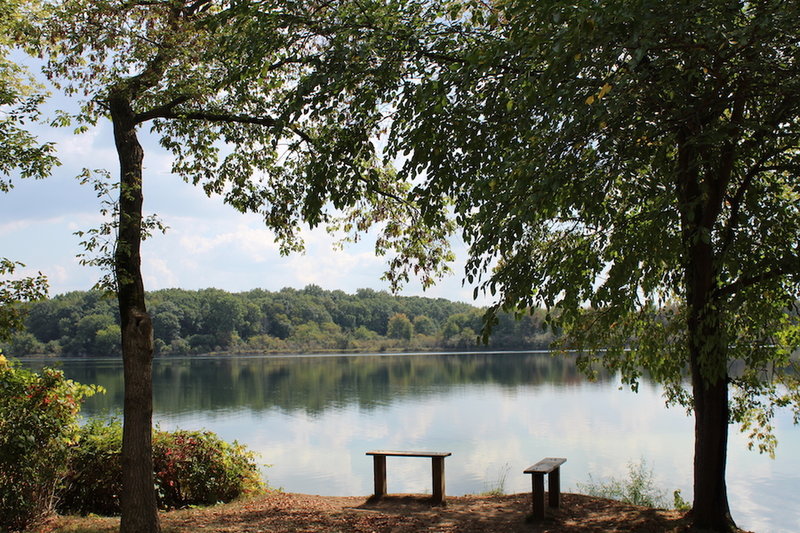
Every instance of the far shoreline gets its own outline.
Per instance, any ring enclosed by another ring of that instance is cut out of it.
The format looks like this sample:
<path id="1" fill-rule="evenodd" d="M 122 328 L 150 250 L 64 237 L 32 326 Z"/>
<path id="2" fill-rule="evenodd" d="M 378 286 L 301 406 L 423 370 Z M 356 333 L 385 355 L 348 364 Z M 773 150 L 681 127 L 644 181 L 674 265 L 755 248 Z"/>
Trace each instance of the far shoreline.
<path id="1" fill-rule="evenodd" d="M 358 357 L 422 356 L 433 355 L 497 355 L 530 354 L 577 355 L 577 352 L 538 348 L 526 349 L 522 348 L 506 350 L 489 349 L 483 350 L 476 349 L 468 350 L 424 350 L 393 351 L 323 350 L 310 352 L 262 351 L 250 351 L 236 352 L 224 351 L 193 354 L 160 354 L 154 356 L 154 360 L 184 360 L 217 358 L 246 359 L 271 358 L 301 358 L 349 356 Z M 33 354 L 20 357 L 9 356 L 11 359 L 22 362 L 57 361 L 122 361 L 122 355 L 112 356 L 65 355 Z"/>

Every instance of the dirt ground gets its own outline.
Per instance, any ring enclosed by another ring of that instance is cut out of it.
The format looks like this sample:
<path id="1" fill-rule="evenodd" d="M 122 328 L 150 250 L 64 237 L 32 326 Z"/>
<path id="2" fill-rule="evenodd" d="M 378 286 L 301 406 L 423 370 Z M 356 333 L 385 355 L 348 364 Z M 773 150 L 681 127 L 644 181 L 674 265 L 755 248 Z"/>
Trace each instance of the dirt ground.
<path id="1" fill-rule="evenodd" d="M 682 531 L 686 524 L 680 511 L 648 509 L 614 501 L 573 494 L 563 494 L 560 509 L 548 509 L 548 516 L 540 521 L 530 521 L 531 494 L 489 496 L 471 495 L 448 498 L 445 506 L 433 506 L 425 495 L 391 495 L 377 501 L 371 501 L 363 497 L 331 497 L 276 492 L 245 501 L 205 508 L 174 511 L 161 514 L 164 533 L 220 532 L 225 533 L 412 533 L 420 532 L 461 533 L 638 532 L 659 532 Z M 116 531 L 119 519 L 95 517 L 55 517 L 37 531 L 43 533 L 91 533 Z"/>

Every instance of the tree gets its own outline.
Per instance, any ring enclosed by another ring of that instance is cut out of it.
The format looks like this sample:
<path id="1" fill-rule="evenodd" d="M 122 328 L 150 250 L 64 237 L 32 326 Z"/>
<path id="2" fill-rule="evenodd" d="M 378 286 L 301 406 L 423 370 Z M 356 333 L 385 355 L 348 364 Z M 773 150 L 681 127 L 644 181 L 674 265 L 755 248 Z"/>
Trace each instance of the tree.
<path id="1" fill-rule="evenodd" d="M 214 336 L 214 345 L 225 349 L 229 347 L 232 337 L 241 321 L 244 309 L 242 303 L 230 293 L 217 289 L 205 289 L 198 294 L 201 311 L 201 321 L 204 333 Z"/>
<path id="2" fill-rule="evenodd" d="M 181 318 L 183 314 L 183 309 L 171 301 L 167 300 L 151 306 L 151 311 L 154 333 L 154 337 L 162 340 L 166 343 L 173 341 L 181 336 Z"/>
<path id="3" fill-rule="evenodd" d="M 390 317 L 387 323 L 387 336 L 390 338 L 408 340 L 412 338 L 414 331 L 414 326 L 410 319 L 404 314 L 400 313 L 396 313 Z"/>
<path id="4" fill-rule="evenodd" d="M 159 532 L 152 476 L 152 376 L 153 336 L 140 267 L 140 243 L 153 224 L 143 216 L 143 150 L 138 138 L 138 128 L 147 122 L 174 157 L 173 171 L 211 194 L 221 194 L 236 210 L 260 212 L 286 253 L 302 248 L 297 231 L 301 224 L 333 223 L 330 211 L 344 212 L 343 229 L 348 232 L 365 230 L 372 222 L 389 221 L 379 244 L 406 243 L 410 254 L 428 271 L 427 244 L 437 240 L 421 239 L 416 226 L 390 222 L 409 220 L 409 209 L 389 173 L 376 165 L 370 154 L 331 149 L 332 132 L 341 129 L 336 123 L 306 131 L 295 127 L 284 109 L 285 93 L 298 69 L 313 68 L 325 41 L 313 20 L 327 21 L 329 8 L 326 3 L 277 1 L 261 5 L 257 17 L 241 11 L 249 3 L 203 0 L 64 0 L 48 5 L 49 16 L 38 37 L 39 53 L 48 58 L 44 72 L 59 89 L 86 97 L 77 118 L 83 129 L 106 117 L 111 120 L 120 165 L 117 204 L 109 207 L 116 220 L 88 234 L 87 248 L 111 253 L 96 260 L 111 269 L 120 312 L 125 384 L 123 443 L 123 486 L 121 532 Z M 445 242 L 433 248 L 440 256 Z M 112 237 L 113 243 L 101 243 L 102 237 Z"/>
<path id="5" fill-rule="evenodd" d="M 11 261 L 0 257 L 0 341 L 9 340 L 14 331 L 21 330 L 24 326 L 24 318 L 26 310 L 25 303 L 46 297 L 48 285 L 46 278 L 40 273 L 36 276 L 14 279 L 4 279 L 8 276 L 12 276 L 19 266 L 25 266 L 20 263 Z"/>
<path id="6" fill-rule="evenodd" d="M 438 327 L 434 320 L 425 315 L 416 315 L 413 320 L 413 330 L 417 333 L 423 335 L 434 335 L 438 332 Z"/>
<path id="7" fill-rule="evenodd" d="M 43 178 L 48 176 L 52 167 L 58 164 L 52 143 L 39 144 L 38 140 L 25 127 L 27 122 L 36 121 L 40 115 L 38 108 L 45 98 L 42 87 L 35 83 L 26 70 L 8 57 L 11 49 L 26 46 L 26 35 L 24 31 L 27 25 L 37 20 L 37 2 L 30 0 L 7 0 L 0 5 L 0 105 L 2 109 L 0 116 L 0 192 L 7 192 L 14 186 L 10 178 L 13 174 L 22 178 Z"/>
<path id="8" fill-rule="evenodd" d="M 583 350 L 582 367 L 590 372 L 597 363 L 619 372 L 635 390 L 643 370 L 665 385 L 668 398 L 693 410 L 695 421 L 693 524 L 715 532 L 733 530 L 725 482 L 728 422 L 740 422 L 763 452 L 775 449 L 768 426 L 775 407 L 790 406 L 800 417 L 800 392 L 789 354 L 800 344 L 797 308 L 800 283 L 800 47 L 795 37 L 800 5 L 770 0 L 754 3 L 718 0 L 704 2 L 512 0 L 505 2 L 409 2 L 399 6 L 404 23 L 388 24 L 385 19 L 363 24 L 340 42 L 343 50 L 371 48 L 362 67 L 343 69 L 344 51 L 328 56 L 329 75 L 351 94 L 378 88 L 383 91 L 373 112 L 348 110 L 348 116 L 369 117 L 351 126 L 384 135 L 386 160 L 399 160 L 398 178 L 416 184 L 411 194 L 433 228 L 453 214 L 469 247 L 466 280 L 497 299 L 486 315 L 490 325 L 499 309 L 523 313 L 540 305 L 557 312 L 549 322 L 564 329 L 568 347 Z M 326 77 L 319 73 L 300 84 L 302 94 L 324 94 Z M 326 107 L 330 116 L 362 102 Z M 685 368 L 691 375 L 690 391 L 681 386 Z M 731 371 L 733 361 L 743 362 L 743 371 Z"/>
<path id="9" fill-rule="evenodd" d="M 0 192 L 8 192 L 13 186 L 11 175 L 23 178 L 44 178 L 58 162 L 53 153 L 53 147 L 51 143 L 39 144 L 36 138 L 25 128 L 26 122 L 35 121 L 39 118 L 38 107 L 44 98 L 41 88 L 34 83 L 27 72 L 8 57 L 12 48 L 25 45 L 23 27 L 34 18 L 31 13 L 23 14 L 24 8 L 34 8 L 36 3 L 23 0 L 10 0 L 3 2 L 0 6 Z M 14 275 L 15 270 L 25 264 L 0 257 L 0 340 L 7 340 L 12 331 L 22 328 L 23 314 L 22 302 L 43 298 L 47 291 L 47 280 L 40 272 L 36 276 L 13 279 L 5 279 Z"/>

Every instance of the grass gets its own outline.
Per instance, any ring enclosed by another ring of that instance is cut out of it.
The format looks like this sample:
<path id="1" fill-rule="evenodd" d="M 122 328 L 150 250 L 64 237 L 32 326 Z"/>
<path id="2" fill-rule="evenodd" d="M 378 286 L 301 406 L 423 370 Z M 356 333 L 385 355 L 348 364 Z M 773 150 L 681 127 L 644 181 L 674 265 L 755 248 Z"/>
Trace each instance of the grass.
<path id="1" fill-rule="evenodd" d="M 45 531 L 53 531 L 59 533 L 116 533 L 119 529 L 119 518 L 109 517 L 100 517 L 93 514 L 88 516 L 60 516 L 56 519 L 58 526 L 54 529 L 46 528 Z"/>
<path id="2" fill-rule="evenodd" d="M 685 511 L 689 509 L 689 504 L 683 499 L 679 490 L 673 491 L 673 503 L 669 503 L 666 491 L 657 487 L 653 478 L 653 469 L 648 467 L 644 458 L 637 463 L 628 463 L 628 477 L 624 479 L 611 478 L 603 481 L 595 481 L 590 474 L 588 483 L 577 483 L 578 490 L 585 495 L 610 499 L 646 507 L 666 509 L 671 508 Z"/>
<path id="3" fill-rule="evenodd" d="M 501 468 L 496 478 L 492 481 L 485 484 L 486 490 L 480 493 L 480 495 L 487 496 L 499 496 L 505 494 L 505 486 L 507 477 L 510 470 L 510 464 L 506 463 Z"/>

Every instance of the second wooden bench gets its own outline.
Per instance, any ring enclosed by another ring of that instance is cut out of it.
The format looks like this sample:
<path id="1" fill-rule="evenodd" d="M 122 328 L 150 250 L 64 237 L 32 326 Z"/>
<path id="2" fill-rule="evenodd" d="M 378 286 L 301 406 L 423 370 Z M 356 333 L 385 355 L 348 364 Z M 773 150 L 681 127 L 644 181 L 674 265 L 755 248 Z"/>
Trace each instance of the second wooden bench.
<path id="1" fill-rule="evenodd" d="M 532 474 L 532 510 L 534 519 L 544 518 L 545 510 L 544 475 L 548 474 L 548 486 L 549 506 L 555 508 L 560 507 L 560 466 L 566 462 L 566 458 L 546 458 L 523 470 L 527 474 Z"/>

